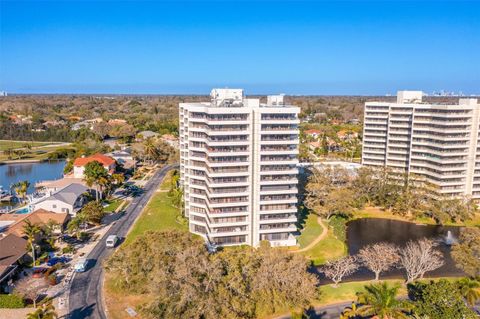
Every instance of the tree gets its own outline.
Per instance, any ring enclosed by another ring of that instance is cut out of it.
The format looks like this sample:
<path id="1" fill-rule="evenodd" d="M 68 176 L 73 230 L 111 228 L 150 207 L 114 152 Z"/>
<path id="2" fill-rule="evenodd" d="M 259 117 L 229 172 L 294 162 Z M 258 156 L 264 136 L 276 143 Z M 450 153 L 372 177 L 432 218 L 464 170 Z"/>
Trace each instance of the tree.
<path id="1" fill-rule="evenodd" d="M 471 199 L 463 198 L 448 198 L 442 197 L 438 199 L 430 201 L 430 205 L 427 209 L 428 215 L 435 220 L 438 224 L 444 224 L 447 222 L 462 222 L 471 219 L 474 215 L 477 210 L 475 204 Z"/>
<path id="2" fill-rule="evenodd" d="M 41 232 L 41 228 L 36 224 L 33 224 L 30 220 L 26 219 L 24 223 L 23 230 L 24 235 L 27 237 L 27 241 L 30 246 L 32 251 L 33 264 L 34 266 L 36 262 L 35 253 L 35 246 L 36 236 Z"/>
<path id="3" fill-rule="evenodd" d="M 417 283 L 407 285 L 409 297 L 413 302 L 414 306 L 413 310 L 416 315 L 423 316 L 432 319 L 472 319 L 476 318 L 475 313 L 467 307 L 458 289 L 456 288 L 454 283 L 451 283 L 445 280 L 441 280 L 437 282 L 432 281 L 428 283 L 415 282 Z"/>
<path id="4" fill-rule="evenodd" d="M 77 214 L 75 217 L 70 220 L 67 226 L 67 229 L 68 233 L 73 234 L 78 238 L 76 239 L 80 239 L 81 235 L 81 230 L 82 226 L 85 222 L 85 216 L 82 214 Z"/>
<path id="5" fill-rule="evenodd" d="M 352 302 L 352 303 L 351 307 L 346 307 L 342 312 L 339 319 L 349 319 L 354 318 L 352 319 L 359 318 L 361 315 L 360 311 L 359 313 L 359 308 L 355 302 Z"/>
<path id="6" fill-rule="evenodd" d="M 27 194 L 28 189 L 30 186 L 30 182 L 26 180 L 25 181 L 21 181 L 14 184 L 13 187 L 17 195 L 24 200 Z"/>
<path id="7" fill-rule="evenodd" d="M 338 285 L 342 280 L 346 276 L 353 274 L 359 267 L 356 257 L 352 256 L 347 256 L 335 261 L 328 262 L 322 267 L 320 271 L 325 274 L 326 277 L 330 279 L 334 282 L 334 287 L 338 287 Z"/>
<path id="8" fill-rule="evenodd" d="M 48 221 L 42 228 L 42 233 L 47 237 L 47 241 L 51 248 L 55 249 L 55 244 L 56 238 L 54 235 L 55 230 L 59 227 L 59 224 L 56 222 L 52 220 L 48 220 Z"/>
<path id="9" fill-rule="evenodd" d="M 103 217 L 105 216 L 105 212 L 101 202 L 92 201 L 88 203 L 81 209 L 80 213 L 85 221 L 91 224 L 98 225 L 100 225 Z"/>
<path id="10" fill-rule="evenodd" d="M 112 174 L 112 178 L 114 182 L 116 185 L 120 185 L 124 183 L 125 179 L 125 178 L 124 174 Z"/>
<path id="11" fill-rule="evenodd" d="M 157 159 L 159 155 L 159 151 L 156 146 L 153 138 L 147 138 L 143 143 L 143 154 L 145 158 L 146 159 L 150 161 L 151 163 Z"/>
<path id="12" fill-rule="evenodd" d="M 407 316 L 410 306 L 405 302 L 399 301 L 397 298 L 400 286 L 398 285 L 391 287 L 388 286 L 386 282 L 365 286 L 365 292 L 357 293 L 358 303 L 362 305 L 358 308 L 358 312 L 363 316 L 377 316 L 383 319 L 395 319 L 410 318 Z"/>
<path id="13" fill-rule="evenodd" d="M 434 270 L 442 266 L 444 262 L 442 253 L 434 247 L 438 246 L 434 241 L 427 239 L 422 239 L 415 242 L 410 240 L 405 247 L 400 250 L 400 258 L 401 264 L 406 271 L 407 278 L 407 282 L 411 282 L 419 278 L 422 278 L 426 272 Z"/>
<path id="14" fill-rule="evenodd" d="M 350 183 L 350 179 L 348 171 L 339 167 L 334 168 L 328 167 L 321 169 L 313 169 L 305 189 L 306 193 L 305 203 L 306 207 L 310 209 L 319 215 L 328 219 L 335 214 L 350 215 L 351 212 L 356 203 L 354 194 L 349 187 Z"/>
<path id="15" fill-rule="evenodd" d="M 459 242 L 453 245 L 452 249 L 451 254 L 457 266 L 463 270 L 467 274 L 473 277 L 480 276 L 480 228 L 466 228 L 461 231 L 459 238 Z"/>
<path id="16" fill-rule="evenodd" d="M 461 278 L 457 283 L 458 288 L 463 298 L 467 301 L 468 305 L 472 306 L 473 307 L 480 298 L 480 281 L 469 278 Z"/>
<path id="17" fill-rule="evenodd" d="M 153 232 L 149 231 L 128 245 L 121 246 L 105 263 L 106 271 L 114 275 L 117 288 L 132 292 L 147 294 L 152 298 L 142 309 L 142 315 L 148 318 L 190 318 L 203 319 L 226 318 L 240 318 L 251 319 L 259 317 L 260 311 L 269 312 L 277 310 L 286 306 L 306 308 L 318 294 L 316 277 L 307 271 L 310 263 L 302 256 L 291 254 L 285 251 L 271 248 L 263 243 L 259 249 L 248 247 L 221 251 L 215 254 L 208 254 L 203 240 L 186 232 L 176 231 Z"/>
<path id="18" fill-rule="evenodd" d="M 58 316 L 53 305 L 51 300 L 47 300 L 49 301 L 45 302 L 33 312 L 27 315 L 27 319 L 54 319 L 58 318 Z"/>
<path id="19" fill-rule="evenodd" d="M 358 256 L 362 264 L 370 270 L 375 273 L 375 280 L 379 280 L 380 273 L 388 270 L 394 267 L 398 262 L 400 258 L 399 254 L 398 249 L 395 245 L 387 243 L 377 243 L 365 247 L 360 250 Z"/>
<path id="20" fill-rule="evenodd" d="M 91 161 L 85 165 L 84 172 L 84 179 L 89 187 L 95 186 L 96 194 L 96 200 L 99 201 L 99 188 L 106 184 L 104 180 L 109 180 L 109 176 L 108 171 L 104 168 L 102 164 L 97 161 Z"/>

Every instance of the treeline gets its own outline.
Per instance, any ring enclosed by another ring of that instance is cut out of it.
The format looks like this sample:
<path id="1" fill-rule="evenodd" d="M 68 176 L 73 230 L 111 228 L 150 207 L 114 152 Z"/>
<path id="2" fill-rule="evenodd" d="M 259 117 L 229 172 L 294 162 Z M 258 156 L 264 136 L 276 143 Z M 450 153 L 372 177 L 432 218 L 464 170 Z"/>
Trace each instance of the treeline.
<path id="1" fill-rule="evenodd" d="M 437 224 L 444 224 L 448 222 L 464 222 L 472 219 L 477 211 L 477 207 L 470 198 L 456 198 L 439 195 L 434 186 L 421 177 L 416 175 L 400 174 L 387 168 L 379 168 L 363 167 L 354 173 L 340 167 L 328 167 L 320 169 L 313 168 L 305 189 L 306 193 L 305 206 L 328 219 L 333 215 L 340 215 L 346 217 L 351 217 L 355 210 L 361 209 L 367 206 L 376 206 L 391 211 L 396 214 L 413 219 L 423 217 L 432 218 Z"/>

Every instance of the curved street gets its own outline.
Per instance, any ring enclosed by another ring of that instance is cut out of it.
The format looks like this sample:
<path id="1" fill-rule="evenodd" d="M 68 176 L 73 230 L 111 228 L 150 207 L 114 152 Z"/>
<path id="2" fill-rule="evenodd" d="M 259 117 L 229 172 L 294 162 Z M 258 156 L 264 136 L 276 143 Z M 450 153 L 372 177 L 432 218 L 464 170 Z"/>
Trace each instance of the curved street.
<path id="1" fill-rule="evenodd" d="M 156 172 L 143 188 L 143 193 L 138 197 L 134 198 L 123 214 L 98 242 L 98 243 L 87 257 L 89 264 L 86 272 L 80 273 L 76 273 L 71 284 L 69 299 L 69 314 L 68 318 L 75 319 L 82 319 L 86 318 L 99 319 L 106 319 L 103 299 L 102 294 L 103 272 L 101 265 L 104 259 L 113 253 L 114 249 L 107 249 L 104 243 L 104 239 L 110 235 L 114 234 L 122 238 L 126 236 L 131 227 L 163 180 L 167 172 L 178 167 L 178 165 L 167 165 Z"/>

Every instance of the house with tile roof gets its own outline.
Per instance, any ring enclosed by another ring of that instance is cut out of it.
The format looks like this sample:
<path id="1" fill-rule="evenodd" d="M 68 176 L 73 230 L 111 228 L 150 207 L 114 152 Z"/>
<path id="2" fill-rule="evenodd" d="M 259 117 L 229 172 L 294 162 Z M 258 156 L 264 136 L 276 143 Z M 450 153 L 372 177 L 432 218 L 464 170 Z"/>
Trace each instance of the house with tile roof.
<path id="1" fill-rule="evenodd" d="M 50 221 L 55 222 L 59 226 L 57 231 L 61 231 L 65 226 L 70 218 L 69 214 L 65 213 L 57 213 L 43 209 L 37 209 L 31 213 L 25 214 L 4 214 L 0 215 L 0 238 L 7 235 L 12 234 L 20 237 L 24 237 L 23 228 L 26 222 L 29 221 L 33 224 L 44 225 L 48 224 Z"/>
<path id="2" fill-rule="evenodd" d="M 91 162 L 96 161 L 103 165 L 104 168 L 111 174 L 115 172 L 116 167 L 116 163 L 114 159 L 110 157 L 103 154 L 96 154 L 86 157 L 81 157 L 74 160 L 73 167 L 73 178 L 84 178 L 84 169 L 87 164 Z"/>

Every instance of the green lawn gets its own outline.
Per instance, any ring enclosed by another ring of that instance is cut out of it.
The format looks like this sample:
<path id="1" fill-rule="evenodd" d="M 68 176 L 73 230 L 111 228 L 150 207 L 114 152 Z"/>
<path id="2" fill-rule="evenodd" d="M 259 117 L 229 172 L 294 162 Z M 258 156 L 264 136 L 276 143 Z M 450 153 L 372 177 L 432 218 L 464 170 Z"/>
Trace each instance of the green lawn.
<path id="1" fill-rule="evenodd" d="M 126 239 L 126 243 L 133 241 L 135 237 L 140 235 L 149 230 L 162 230 L 171 229 L 188 230 L 188 224 L 183 219 L 180 214 L 179 209 L 172 206 L 170 198 L 168 196 L 166 191 L 160 191 L 154 195 L 131 230 Z M 162 184 L 169 183 L 169 178 L 166 178 Z M 159 190 L 163 190 L 162 185 Z"/>
<path id="2" fill-rule="evenodd" d="M 119 199 L 115 199 L 111 201 L 109 201 L 108 206 L 107 206 L 104 208 L 105 212 L 109 212 L 110 213 L 115 211 L 124 201 L 124 200 Z"/>
<path id="3" fill-rule="evenodd" d="M 49 145 L 55 144 L 55 142 L 42 142 L 22 141 L 18 141 L 4 140 L 0 140 L 0 151 L 2 151 L 9 148 L 20 148 L 24 147 L 25 144 L 29 144 L 33 146 L 34 147 Z"/>
<path id="4" fill-rule="evenodd" d="M 323 264 L 327 261 L 337 259 L 347 254 L 347 248 L 344 242 L 336 238 L 333 232 L 330 228 L 326 237 L 317 244 L 310 249 L 302 253 L 304 255 L 311 260 L 315 266 Z"/>
<path id="5" fill-rule="evenodd" d="M 363 281 L 359 282 L 354 282 L 340 283 L 336 288 L 329 284 L 320 287 L 321 295 L 320 300 L 322 304 L 330 304 L 339 302 L 352 301 L 356 301 L 356 293 L 364 291 L 365 285 L 373 284 L 375 281 Z M 398 284 L 402 285 L 400 292 L 400 294 L 406 294 L 406 288 L 403 284 L 403 280 L 385 280 L 390 285 Z"/>
<path id="6" fill-rule="evenodd" d="M 390 211 L 386 210 L 376 207 L 367 207 L 354 213 L 354 219 L 365 218 L 384 218 L 416 223 L 425 224 L 436 225 L 435 221 L 431 218 L 425 217 L 421 217 L 414 219 L 401 216 L 394 214 Z M 471 220 L 461 223 L 455 223 L 449 222 L 445 223 L 445 226 L 465 226 L 469 227 L 480 226 L 480 215 L 478 212 L 475 217 Z"/>
<path id="7" fill-rule="evenodd" d="M 322 233 L 323 228 L 318 224 L 317 220 L 318 216 L 312 213 L 310 213 L 307 218 L 303 229 L 301 232 L 301 234 L 297 239 L 300 246 L 300 248 L 306 247 L 309 244 Z"/>

